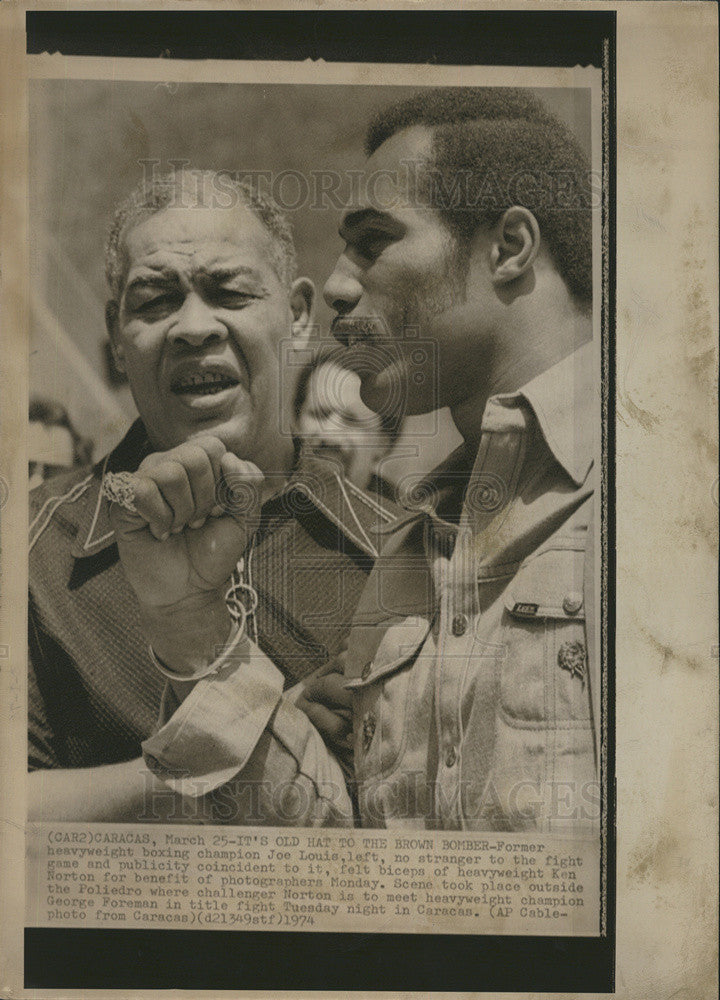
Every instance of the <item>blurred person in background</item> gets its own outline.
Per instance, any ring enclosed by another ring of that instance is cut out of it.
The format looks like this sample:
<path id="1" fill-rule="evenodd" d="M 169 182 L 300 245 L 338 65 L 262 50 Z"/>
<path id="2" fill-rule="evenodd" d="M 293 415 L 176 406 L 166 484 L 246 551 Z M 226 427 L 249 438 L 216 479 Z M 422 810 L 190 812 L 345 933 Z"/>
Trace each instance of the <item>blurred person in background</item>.
<path id="1" fill-rule="evenodd" d="M 91 463 L 93 448 L 92 440 L 79 434 L 73 425 L 65 408 L 54 400 L 39 397 L 31 400 L 29 410 L 28 447 L 29 475 L 29 488 L 32 489 L 48 478 L 62 471 L 87 466 Z"/>
<path id="2" fill-rule="evenodd" d="M 373 495 L 378 495 L 394 502 L 397 498 L 393 486 L 381 473 L 382 462 L 392 451 L 401 431 L 402 422 L 397 412 L 378 414 L 368 408 L 360 397 L 360 376 L 342 364 L 342 352 L 334 345 L 320 350 L 317 357 L 308 363 L 299 376 L 295 407 L 295 430 L 303 445 L 320 458 L 335 461 L 349 483 Z"/>

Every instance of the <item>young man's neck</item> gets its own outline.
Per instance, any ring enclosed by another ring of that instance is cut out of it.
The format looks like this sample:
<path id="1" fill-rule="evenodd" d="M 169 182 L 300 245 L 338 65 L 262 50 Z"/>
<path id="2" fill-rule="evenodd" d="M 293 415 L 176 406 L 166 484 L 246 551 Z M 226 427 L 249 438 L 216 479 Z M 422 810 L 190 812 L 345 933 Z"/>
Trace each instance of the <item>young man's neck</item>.
<path id="1" fill-rule="evenodd" d="M 592 312 L 580 309 L 569 296 L 558 309 L 558 302 L 534 302 L 513 311 L 511 322 L 501 336 L 496 339 L 493 370 L 475 392 L 450 409 L 452 418 L 464 440 L 468 454 L 474 457 L 479 446 L 483 416 L 489 399 L 494 396 L 516 392 L 535 378 L 553 367 L 592 339 Z"/>

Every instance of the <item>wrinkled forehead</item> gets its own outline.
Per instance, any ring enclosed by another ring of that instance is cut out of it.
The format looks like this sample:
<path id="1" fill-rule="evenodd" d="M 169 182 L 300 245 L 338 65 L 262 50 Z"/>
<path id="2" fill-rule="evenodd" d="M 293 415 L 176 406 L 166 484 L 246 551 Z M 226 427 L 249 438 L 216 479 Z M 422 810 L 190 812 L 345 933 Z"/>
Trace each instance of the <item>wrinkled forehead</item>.
<path id="1" fill-rule="evenodd" d="M 161 267 L 183 273 L 189 273 L 231 263 L 245 264 L 260 271 L 275 272 L 272 238 L 256 215 L 246 206 L 234 205 L 230 207 L 166 207 L 140 218 L 123 235 L 124 266 L 125 280 L 132 269 L 140 266 Z"/>

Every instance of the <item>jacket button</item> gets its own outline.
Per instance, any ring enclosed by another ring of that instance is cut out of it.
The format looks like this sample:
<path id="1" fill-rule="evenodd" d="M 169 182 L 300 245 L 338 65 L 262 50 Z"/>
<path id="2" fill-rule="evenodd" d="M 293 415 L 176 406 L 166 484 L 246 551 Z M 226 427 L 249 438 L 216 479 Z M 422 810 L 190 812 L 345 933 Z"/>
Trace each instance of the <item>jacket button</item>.
<path id="1" fill-rule="evenodd" d="M 574 592 L 566 595 L 563 600 L 563 609 L 566 614 L 573 615 L 577 614 L 580 610 L 583 602 L 582 597 L 580 594 Z"/>
<path id="2" fill-rule="evenodd" d="M 365 680 L 370 674 L 372 667 L 372 661 L 368 661 L 365 665 L 362 670 L 361 675 L 361 679 Z"/>
<path id="3" fill-rule="evenodd" d="M 451 628 L 453 635 L 457 637 L 464 635 L 467 629 L 468 621 L 466 616 L 462 614 L 458 614 L 453 618 Z"/>
<path id="4" fill-rule="evenodd" d="M 446 767 L 451 768 L 453 767 L 457 760 L 457 752 L 455 746 L 450 746 L 446 753 L 445 761 Z"/>

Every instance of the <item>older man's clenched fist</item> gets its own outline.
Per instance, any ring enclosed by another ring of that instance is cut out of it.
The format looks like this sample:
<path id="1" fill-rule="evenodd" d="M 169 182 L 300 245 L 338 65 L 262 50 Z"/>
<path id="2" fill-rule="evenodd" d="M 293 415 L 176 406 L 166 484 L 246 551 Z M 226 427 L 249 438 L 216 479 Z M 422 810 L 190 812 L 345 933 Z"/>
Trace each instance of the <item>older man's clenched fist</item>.
<path id="1" fill-rule="evenodd" d="M 109 480 L 105 492 L 111 500 L 110 515 L 123 569 L 137 596 L 148 637 L 157 655 L 178 674 L 191 674 L 216 658 L 218 644 L 226 641 L 232 624 L 223 598 L 232 572 L 242 555 L 259 523 L 263 475 L 255 465 L 237 458 L 217 437 L 207 436 L 195 438 L 171 450 L 147 456 L 134 474 L 123 476 L 121 491 Z"/>

